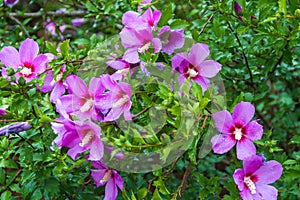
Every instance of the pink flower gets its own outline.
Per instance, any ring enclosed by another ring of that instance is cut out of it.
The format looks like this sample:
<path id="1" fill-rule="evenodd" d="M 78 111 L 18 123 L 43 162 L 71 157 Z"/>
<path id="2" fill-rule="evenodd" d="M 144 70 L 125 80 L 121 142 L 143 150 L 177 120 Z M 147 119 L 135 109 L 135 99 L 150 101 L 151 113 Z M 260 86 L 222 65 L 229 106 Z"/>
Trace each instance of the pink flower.
<path id="1" fill-rule="evenodd" d="M 6 109 L 0 108 L 0 116 L 3 116 L 7 114 L 8 113 L 4 110 Z"/>
<path id="2" fill-rule="evenodd" d="M 272 186 L 267 185 L 274 182 L 279 179 L 282 174 L 283 169 L 281 164 L 276 161 L 272 160 L 267 162 L 263 162 L 262 158 L 258 155 L 254 155 L 243 160 L 243 169 L 236 169 L 233 175 L 234 180 L 237 185 L 239 190 L 240 190 L 240 194 L 243 200 L 261 199 L 272 200 L 277 200 L 277 193 L 278 193 L 277 189 Z"/>
<path id="3" fill-rule="evenodd" d="M 50 22 L 44 27 L 54 36 L 58 35 L 56 33 L 56 26 L 55 22 Z"/>
<path id="4" fill-rule="evenodd" d="M 51 91 L 50 97 L 50 101 L 54 103 L 65 93 L 65 89 L 66 85 L 62 80 L 63 76 L 63 72 L 65 72 L 66 65 L 63 65 L 56 77 L 54 80 L 53 73 L 54 72 L 50 71 L 48 72 L 45 78 L 43 87 L 42 87 L 41 91 L 45 93 Z"/>
<path id="5" fill-rule="evenodd" d="M 19 52 L 13 47 L 4 47 L 0 52 L 0 59 L 3 64 L 7 67 L 12 67 L 16 72 L 21 67 L 21 71 L 14 76 L 18 79 L 22 75 L 26 80 L 28 82 L 33 79 L 38 77 L 38 73 L 39 74 L 45 71 L 47 62 L 48 62 L 47 56 L 43 54 L 38 55 L 39 49 L 38 45 L 34 40 L 30 39 L 26 39 L 21 45 L 19 51 Z M 3 77 L 7 77 L 6 71 L 6 67 L 2 68 L 2 73 Z"/>
<path id="6" fill-rule="evenodd" d="M 239 3 L 235 1 L 234 4 L 234 10 L 237 15 L 241 15 L 240 14 L 242 11 L 242 7 Z"/>
<path id="7" fill-rule="evenodd" d="M 4 0 L 4 2 L 8 7 L 12 7 L 13 6 L 19 2 L 19 0 Z"/>
<path id="8" fill-rule="evenodd" d="M 117 198 L 118 194 L 118 188 L 121 190 L 123 190 L 123 182 L 124 184 L 122 177 L 114 170 L 108 168 L 107 166 L 100 162 L 93 162 L 92 166 L 97 169 L 91 170 L 91 175 L 93 178 L 95 182 L 97 187 L 104 186 L 106 183 L 104 200 L 114 200 Z"/>
<path id="9" fill-rule="evenodd" d="M 185 79 L 190 78 L 192 84 L 192 79 L 202 87 L 202 92 L 206 91 L 210 84 L 209 78 L 214 77 L 221 69 L 221 64 L 215 61 L 211 60 L 205 60 L 207 56 L 208 56 L 210 52 L 208 46 L 205 44 L 196 43 L 198 44 L 193 45 L 188 56 L 184 53 L 177 53 L 172 59 L 172 63 L 173 71 L 179 73 L 178 83 L 182 85 Z"/>
<path id="10" fill-rule="evenodd" d="M 111 78 L 111 76 L 105 74 L 100 77 L 102 85 L 106 88 L 107 92 L 101 93 L 96 97 L 96 102 L 95 104 L 98 115 L 99 122 L 100 121 L 113 121 L 117 119 L 121 116 L 122 112 L 124 115 L 125 120 L 131 120 L 132 116 L 130 112 L 131 104 L 131 89 L 129 84 L 124 82 L 118 82 Z"/>
<path id="11" fill-rule="evenodd" d="M 100 79 L 98 78 L 92 78 L 90 81 L 89 88 L 88 88 L 83 80 L 78 77 L 74 75 L 71 75 L 67 77 L 66 82 L 70 94 L 62 96 L 59 100 L 63 103 L 59 105 L 57 105 L 57 109 L 59 110 L 63 110 L 67 113 L 70 114 L 75 115 L 81 120 L 93 118 L 91 119 L 97 119 L 97 114 L 94 107 L 95 100 L 94 102 L 95 97 L 97 94 L 101 94 L 104 90 L 104 89 L 100 83 Z"/>
<path id="12" fill-rule="evenodd" d="M 228 152 L 236 143 L 237 145 L 236 150 L 238 159 L 242 160 L 248 157 L 256 154 L 256 149 L 252 141 L 261 139 L 263 133 L 263 129 L 262 125 L 258 124 L 257 120 L 249 122 L 254 117 L 255 109 L 253 105 L 247 102 L 242 102 L 237 104 L 233 111 L 232 115 L 226 110 L 221 111 L 213 114 L 213 118 L 215 122 L 215 127 L 221 134 L 215 136 L 211 139 L 213 151 L 218 154 L 222 154 Z"/>
<path id="13" fill-rule="evenodd" d="M 67 153 L 74 161 L 77 157 L 81 152 L 89 151 L 89 160 L 101 160 L 103 156 L 104 148 L 103 144 L 100 138 L 101 130 L 99 126 L 90 121 L 80 122 L 75 123 L 69 119 L 66 119 L 63 117 L 55 120 L 62 123 L 51 123 L 53 129 L 58 135 L 53 142 L 58 145 L 59 148 L 64 147 L 70 148 Z"/>
<path id="14" fill-rule="evenodd" d="M 162 51 L 168 53 L 166 54 L 171 55 L 174 51 L 176 49 L 183 47 L 184 43 L 184 31 L 183 29 L 175 30 L 171 30 L 169 26 L 166 26 L 162 27 L 158 35 L 158 37 L 162 42 Z"/>

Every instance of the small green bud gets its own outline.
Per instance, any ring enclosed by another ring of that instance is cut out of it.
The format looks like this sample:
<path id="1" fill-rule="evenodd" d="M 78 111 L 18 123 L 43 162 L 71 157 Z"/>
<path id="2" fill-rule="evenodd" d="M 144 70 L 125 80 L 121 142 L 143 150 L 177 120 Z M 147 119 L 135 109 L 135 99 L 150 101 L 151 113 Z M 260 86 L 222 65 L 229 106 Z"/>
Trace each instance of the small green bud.
<path id="1" fill-rule="evenodd" d="M 294 15 L 297 17 L 295 18 L 300 18 L 300 9 L 296 9 Z"/>
<path id="2" fill-rule="evenodd" d="M 20 76 L 18 80 L 19 85 L 24 86 L 26 83 L 26 81 L 24 77 L 22 76 Z"/>
<path id="3" fill-rule="evenodd" d="M 10 67 L 8 67 L 6 71 L 7 75 L 10 76 L 14 75 L 15 73 L 14 69 Z"/>

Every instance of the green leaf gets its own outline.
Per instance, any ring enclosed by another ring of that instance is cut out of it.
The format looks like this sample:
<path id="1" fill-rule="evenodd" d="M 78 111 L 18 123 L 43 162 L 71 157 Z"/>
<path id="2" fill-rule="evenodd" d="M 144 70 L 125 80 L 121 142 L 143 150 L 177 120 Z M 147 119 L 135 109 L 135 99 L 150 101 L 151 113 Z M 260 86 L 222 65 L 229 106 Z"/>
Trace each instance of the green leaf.
<path id="1" fill-rule="evenodd" d="M 161 26 L 167 25 L 168 21 L 173 17 L 173 11 L 172 7 L 173 7 L 171 3 L 162 11 L 162 13 L 161 18 L 158 24 L 158 26 L 163 27 Z"/>
<path id="2" fill-rule="evenodd" d="M 46 180 L 45 178 L 44 185 L 45 193 L 46 191 L 49 195 L 49 193 L 56 194 L 59 192 L 59 183 L 57 179 L 53 178 L 47 178 Z"/>
<path id="3" fill-rule="evenodd" d="M 138 194 L 136 195 L 138 195 L 138 199 L 144 199 L 146 197 L 147 193 L 147 188 L 142 188 L 138 190 Z"/>
<path id="4" fill-rule="evenodd" d="M 15 161 L 11 159 L 5 160 L 4 159 L 0 161 L 0 167 L 7 168 L 11 168 L 18 169 L 18 166 Z"/>
<path id="5" fill-rule="evenodd" d="M 287 12 L 287 9 L 286 0 L 278 0 L 279 12 L 283 13 L 285 16 Z"/>
<path id="6" fill-rule="evenodd" d="M 170 25 L 171 29 L 183 29 L 189 26 L 189 23 L 185 20 L 179 19 L 177 19 L 173 21 Z"/>
<path id="7" fill-rule="evenodd" d="M 86 6 L 88 10 L 89 11 L 94 12 L 98 12 L 98 9 L 88 0 L 85 5 L 86 5 Z"/>
<path id="8" fill-rule="evenodd" d="M 163 200 L 160 195 L 158 189 L 156 188 L 154 192 L 153 196 L 151 200 Z"/>
<path id="9" fill-rule="evenodd" d="M 61 53 L 63 57 L 63 58 L 68 59 L 69 57 L 69 46 L 70 40 L 68 39 L 69 40 L 65 40 L 60 46 Z"/>
<path id="10" fill-rule="evenodd" d="M 6 176 L 5 175 L 5 170 L 1 168 L 0 169 L 0 184 L 4 185 Z"/>
<path id="11" fill-rule="evenodd" d="M 160 193 L 164 194 L 165 195 L 171 194 L 170 193 L 166 187 L 162 179 L 161 180 L 161 176 L 160 179 L 155 181 L 154 181 L 153 185 L 157 187 L 155 188 L 158 188 Z"/>
<path id="12" fill-rule="evenodd" d="M 32 195 L 32 199 L 35 200 L 37 200 L 42 199 L 43 195 L 42 197 L 41 189 L 37 188 L 39 189 L 36 189 Z"/>
<path id="13" fill-rule="evenodd" d="M 10 200 L 11 198 L 11 192 L 10 191 L 6 191 L 2 193 L 0 197 L 1 200 Z"/>
<path id="14" fill-rule="evenodd" d="M 59 54 L 58 53 L 56 49 L 50 42 L 46 41 L 46 47 L 50 53 L 54 54 L 55 55 Z"/>

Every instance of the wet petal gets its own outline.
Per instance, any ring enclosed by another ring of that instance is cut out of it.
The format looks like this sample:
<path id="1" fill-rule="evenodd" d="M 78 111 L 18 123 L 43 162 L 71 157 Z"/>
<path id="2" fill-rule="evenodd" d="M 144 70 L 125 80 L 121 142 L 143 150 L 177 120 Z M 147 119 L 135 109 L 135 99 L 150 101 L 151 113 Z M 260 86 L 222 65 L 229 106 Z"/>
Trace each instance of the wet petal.
<path id="1" fill-rule="evenodd" d="M 233 175 L 234 180 L 240 191 L 243 191 L 245 187 L 244 182 L 244 175 L 245 175 L 243 170 L 241 169 L 236 169 Z"/>
<path id="2" fill-rule="evenodd" d="M 22 65 L 20 61 L 19 52 L 13 47 L 4 47 L 0 52 L 0 61 L 7 67 L 11 67 L 15 70 L 17 70 L 19 66 L 21 66 Z"/>
<path id="3" fill-rule="evenodd" d="M 243 160 L 243 166 L 245 174 L 251 174 L 253 173 L 263 165 L 263 161 L 261 157 L 257 155 L 253 155 L 253 156 L 247 158 Z"/>
<path id="4" fill-rule="evenodd" d="M 131 63 L 136 63 L 140 62 L 139 56 L 138 53 L 137 48 L 129 48 L 131 49 L 127 49 L 123 56 L 123 58 L 126 62 Z"/>
<path id="5" fill-rule="evenodd" d="M 260 183 L 269 184 L 274 182 L 278 179 L 279 179 L 282 174 L 283 169 L 281 164 L 278 162 L 274 160 L 272 160 L 267 162 L 262 166 L 254 173 L 258 178 L 258 182 Z"/>
<path id="6" fill-rule="evenodd" d="M 244 189 L 241 193 L 240 191 L 240 196 L 241 196 L 243 200 L 262 200 L 260 199 L 254 199 L 252 194 L 251 194 L 249 189 Z"/>
<path id="7" fill-rule="evenodd" d="M 235 145 L 236 141 L 232 139 L 229 135 L 224 134 L 220 134 L 213 137 L 212 137 L 211 141 L 212 145 L 212 150 L 213 148 L 214 153 L 221 154 L 225 153 L 229 151 Z"/>
<path id="8" fill-rule="evenodd" d="M 196 78 L 193 78 L 194 81 L 199 84 L 202 88 L 202 92 L 204 95 L 204 93 L 208 88 L 210 86 L 210 82 L 209 79 L 198 75 Z"/>
<path id="9" fill-rule="evenodd" d="M 39 51 L 39 48 L 37 43 L 33 40 L 28 38 L 23 42 L 22 43 L 19 50 L 21 62 L 23 63 L 27 62 L 32 63 L 32 62 L 37 55 Z"/>
<path id="10" fill-rule="evenodd" d="M 53 89 L 52 93 L 51 91 L 50 100 L 51 102 L 55 103 L 57 99 L 59 99 L 65 92 L 65 88 L 62 83 L 57 83 Z"/>
<path id="11" fill-rule="evenodd" d="M 237 104 L 233 111 L 232 116 L 233 119 L 235 124 L 239 124 L 243 126 L 245 126 L 253 117 L 255 112 L 255 108 L 254 107 L 251 103 L 247 102 L 239 102 L 241 103 Z"/>
<path id="12" fill-rule="evenodd" d="M 162 46 L 162 44 L 159 38 L 154 38 L 152 41 L 152 42 L 154 49 L 154 53 L 156 54 L 161 50 Z"/>
<path id="13" fill-rule="evenodd" d="M 92 144 L 90 148 L 90 153 L 89 160 L 101 160 L 103 156 L 104 149 L 103 144 L 99 138 L 97 138 Z"/>
<path id="14" fill-rule="evenodd" d="M 89 95 L 88 89 L 85 83 L 82 79 L 77 76 L 73 75 L 69 75 L 66 80 L 66 84 L 68 85 L 68 89 L 70 93 L 74 93 L 77 96 L 83 98 L 87 98 Z"/>
<path id="15" fill-rule="evenodd" d="M 245 136 L 250 139 L 253 140 L 258 140 L 262 138 L 263 130 L 263 126 L 259 124 L 255 121 L 251 121 L 253 122 L 248 123 L 245 128 Z"/>
<path id="16" fill-rule="evenodd" d="M 34 73 L 39 74 L 40 74 L 45 71 L 47 62 L 48 62 L 48 59 L 46 55 L 41 54 L 41 55 L 38 56 L 34 58 L 33 62 L 32 63 L 34 67 Z"/>
<path id="17" fill-rule="evenodd" d="M 215 61 L 211 60 L 207 60 L 207 61 L 202 62 L 199 67 L 200 71 L 199 70 L 200 75 L 204 77 L 211 78 L 217 75 L 217 74 L 221 69 L 221 64 Z"/>
<path id="18" fill-rule="evenodd" d="M 112 178 L 110 178 L 107 183 L 106 187 L 105 188 L 105 193 L 104 200 L 112 200 L 116 199 L 116 198 L 118 194 L 118 190 L 116 186 L 115 180 Z"/>
<path id="19" fill-rule="evenodd" d="M 246 158 L 256 154 L 256 149 L 252 141 L 248 139 L 243 139 L 245 140 L 241 140 L 237 142 L 237 146 L 236 148 L 237 154 L 237 158 L 240 160 L 244 160 Z"/>
<path id="20" fill-rule="evenodd" d="M 227 134 L 231 134 L 230 129 L 235 126 L 234 125 L 232 118 L 230 114 L 227 110 L 222 110 L 224 111 L 217 112 L 213 114 L 213 118 L 215 122 L 215 127 L 219 132 Z"/>
<path id="21" fill-rule="evenodd" d="M 95 170 L 91 170 L 91 175 L 93 179 L 94 180 L 97 187 L 103 186 L 106 183 L 100 183 L 100 179 L 101 181 L 105 175 L 107 170 L 105 169 L 99 169 Z M 93 161 L 93 167 L 94 165 L 95 161 L 94 163 Z"/>
<path id="22" fill-rule="evenodd" d="M 195 66 L 200 66 L 200 65 L 205 59 L 209 54 L 210 52 L 208 46 L 209 45 L 203 44 L 198 43 L 194 45 L 193 45 L 188 56 L 188 61 L 194 65 Z"/>
<path id="23" fill-rule="evenodd" d="M 257 184 L 257 191 L 258 195 L 262 197 L 261 199 L 270 200 L 277 200 L 278 192 L 276 188 L 272 186 L 261 184 Z"/>

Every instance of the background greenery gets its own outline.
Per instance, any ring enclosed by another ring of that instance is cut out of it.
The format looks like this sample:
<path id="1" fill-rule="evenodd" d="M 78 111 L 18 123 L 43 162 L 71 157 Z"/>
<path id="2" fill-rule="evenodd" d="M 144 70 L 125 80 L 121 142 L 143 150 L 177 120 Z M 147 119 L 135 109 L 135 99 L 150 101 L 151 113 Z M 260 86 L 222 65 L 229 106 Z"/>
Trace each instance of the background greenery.
<path id="1" fill-rule="evenodd" d="M 256 142 L 258 153 L 263 153 L 269 160 L 274 159 L 282 163 L 284 168 L 283 176 L 274 185 L 279 191 L 279 199 L 300 199 L 299 183 L 300 169 L 300 137 L 299 133 L 300 121 L 299 95 L 300 91 L 300 0 L 242 0 L 238 1 L 243 8 L 241 22 L 233 9 L 233 1 L 226 0 L 192 1 L 153 1 L 153 6 L 162 11 L 161 25 L 169 24 L 173 28 L 184 28 L 187 35 L 196 41 L 208 44 L 211 51 L 211 57 L 221 63 L 223 67 L 221 73 L 225 85 L 228 109 L 231 110 L 239 101 L 248 101 L 256 105 L 256 116 L 264 126 L 263 139 Z M 55 109 L 49 100 L 49 96 L 45 95 L 25 84 L 11 85 L 6 79 L 0 78 L 0 106 L 8 110 L 8 115 L 0 119 L 0 127 L 15 121 L 32 120 L 35 129 L 15 135 L 0 138 L 0 199 L 103 199 L 104 188 L 96 188 L 89 174 L 90 165 L 82 158 L 74 161 L 65 154 L 66 149 L 50 151 L 51 143 L 55 136 L 49 125 L 50 120 L 56 118 Z M 19 47 L 20 42 L 29 37 L 39 42 L 41 52 L 51 52 L 61 42 L 59 36 L 53 38 L 45 28 L 45 20 L 55 21 L 57 26 L 66 25 L 67 29 L 62 33 L 66 39 L 70 39 L 70 51 L 64 59 L 71 67 L 80 64 L 72 61 L 84 59 L 90 50 L 110 36 L 118 34 L 122 28 L 121 20 L 123 13 L 129 10 L 137 10 L 138 1 L 75 1 L 30 1 L 21 1 L 10 9 L 0 2 L 0 48 L 7 46 Z M 192 162 L 191 154 L 198 154 L 197 148 L 192 148 L 171 165 L 161 170 L 144 174 L 133 174 L 121 173 L 125 183 L 125 190 L 119 195 L 119 199 L 169 199 L 173 198 L 184 199 L 239 199 L 239 195 L 232 177 L 234 170 L 241 166 L 241 162 L 236 162 L 230 154 L 216 155 L 211 152 L 204 158 L 197 158 L 196 162 Z M 84 25 L 77 27 L 72 26 L 71 20 L 78 17 L 85 17 Z M 52 13 L 61 8 L 66 8 L 68 14 L 56 15 Z M 25 15 L 27 13 L 41 13 L 38 17 Z M 201 130 L 205 133 L 206 127 Z"/>

